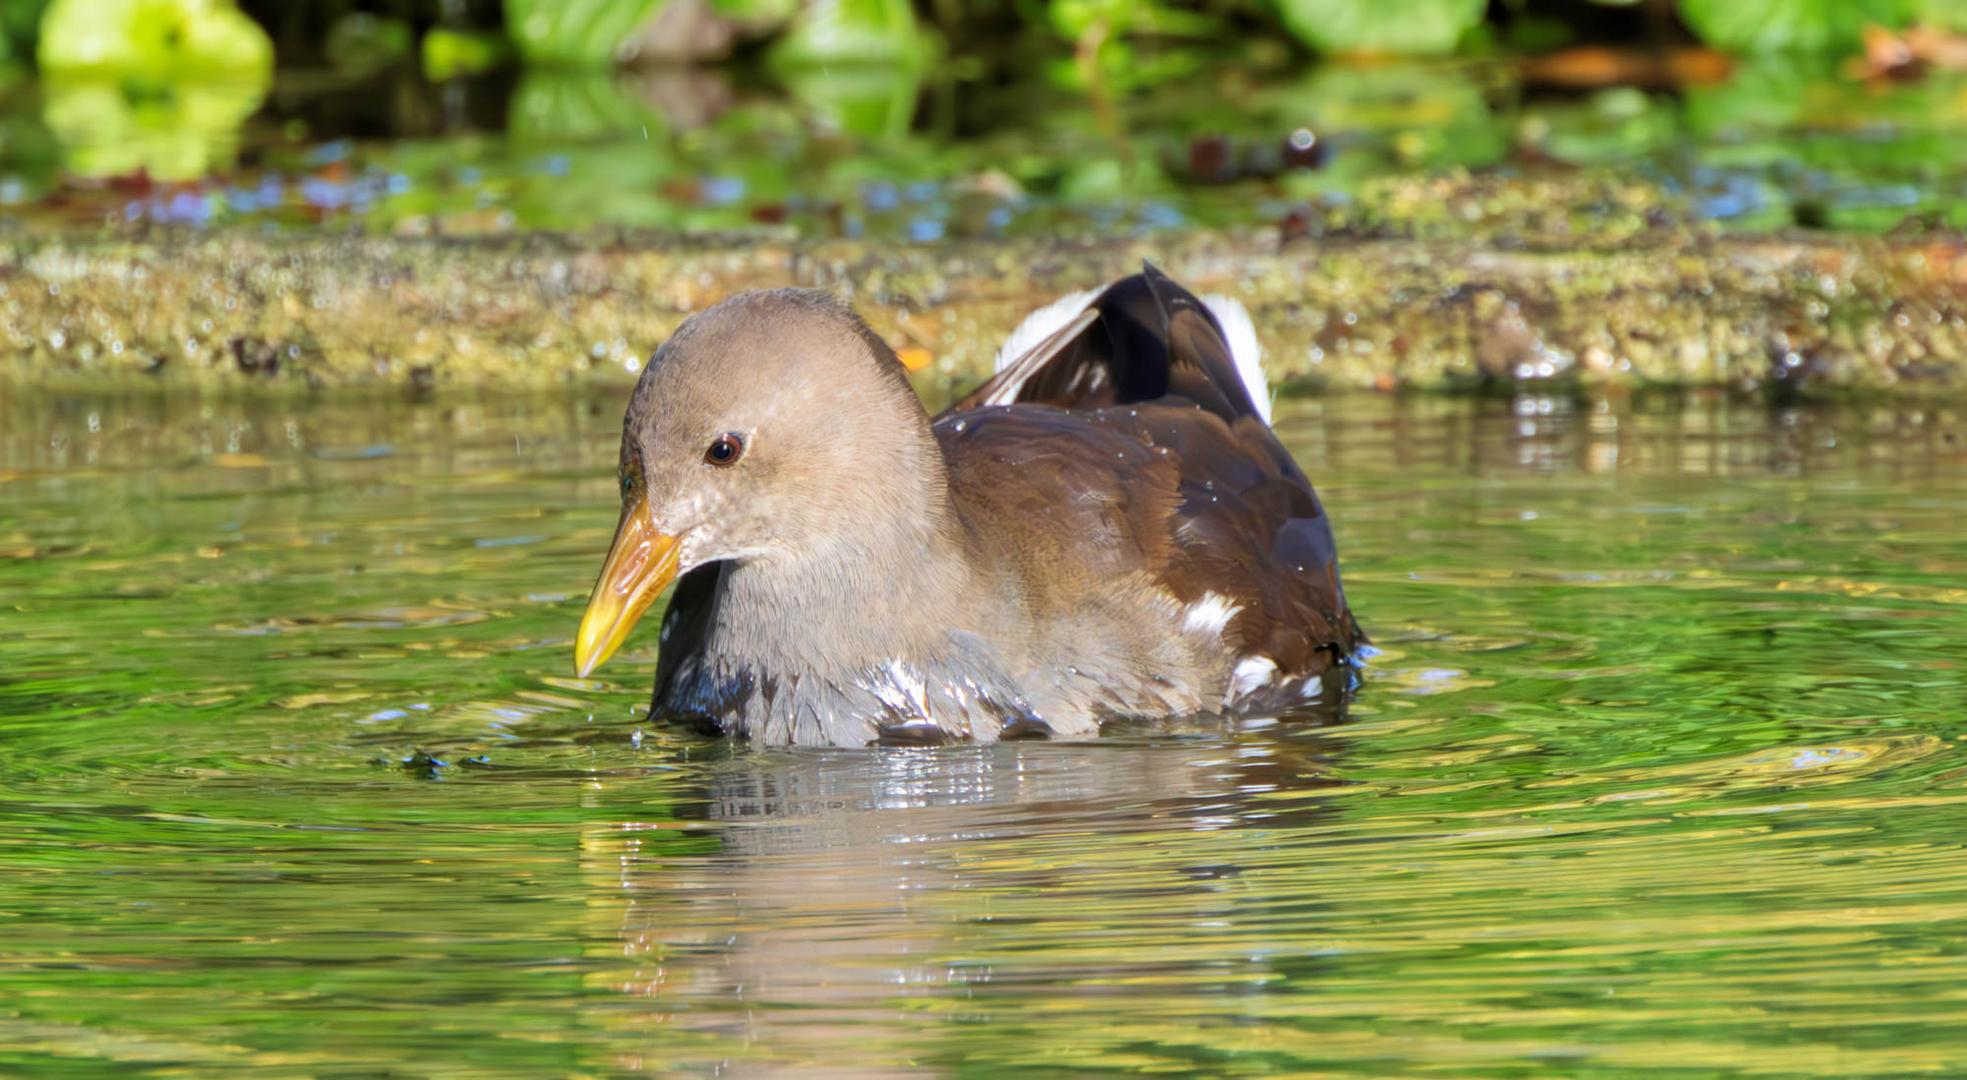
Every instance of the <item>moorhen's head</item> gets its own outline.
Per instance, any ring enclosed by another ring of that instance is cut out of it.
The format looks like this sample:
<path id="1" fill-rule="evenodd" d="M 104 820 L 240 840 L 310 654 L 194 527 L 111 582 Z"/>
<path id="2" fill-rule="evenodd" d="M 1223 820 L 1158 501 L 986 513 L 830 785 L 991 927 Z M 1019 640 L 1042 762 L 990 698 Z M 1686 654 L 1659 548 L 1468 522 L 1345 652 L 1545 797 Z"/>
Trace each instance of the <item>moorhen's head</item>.
<path id="1" fill-rule="evenodd" d="M 867 536 L 917 526 L 937 513 L 941 465 L 926 417 L 895 355 L 849 308 L 823 293 L 788 289 L 739 295 L 693 316 L 657 351 L 639 379 L 626 413 L 620 455 L 621 519 L 577 636 L 576 669 L 585 676 L 618 649 L 638 619 L 680 573 L 717 560 L 778 563 L 797 574 L 826 575 L 850 560 Z"/>

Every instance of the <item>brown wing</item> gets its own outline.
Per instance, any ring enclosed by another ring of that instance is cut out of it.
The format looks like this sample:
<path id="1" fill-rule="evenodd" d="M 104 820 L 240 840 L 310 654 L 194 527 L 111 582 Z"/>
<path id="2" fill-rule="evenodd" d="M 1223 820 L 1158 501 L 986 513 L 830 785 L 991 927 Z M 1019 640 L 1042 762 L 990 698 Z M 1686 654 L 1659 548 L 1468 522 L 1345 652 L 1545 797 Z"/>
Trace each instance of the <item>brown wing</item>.
<path id="1" fill-rule="evenodd" d="M 1074 520 L 1049 524 L 1130 534 L 1122 548 L 1178 600 L 1189 604 L 1213 592 L 1238 606 L 1224 639 L 1238 655 L 1269 656 L 1283 674 L 1309 674 L 1351 654 L 1365 639 L 1346 603 L 1333 532 L 1312 485 L 1257 411 L 1239 375 L 1221 326 L 1199 299 L 1149 264 L 1143 271 L 1110 286 L 1074 321 L 936 418 L 936 429 L 952 461 L 988 461 L 1000 492 L 1022 488 L 1033 508 L 1073 506 Z M 1068 551 L 1045 551 L 1045 559 L 1085 558 Z M 1029 546 L 1043 529 L 1018 541 Z"/>
<path id="2" fill-rule="evenodd" d="M 995 524 L 992 557 L 1024 568 L 1024 581 L 1046 581 L 1050 594 L 1030 597 L 1037 614 L 1069 608 L 1090 583 L 1142 569 L 1179 603 L 1190 604 L 1213 592 L 1238 609 L 1224 629 L 1224 641 L 1237 656 L 1268 656 L 1284 676 L 1315 674 L 1350 655 L 1364 639 L 1344 598 L 1331 526 L 1312 488 L 1262 421 L 1253 416 L 1230 421 L 1191 404 L 1165 402 L 1072 411 L 1044 405 L 986 406 L 939 419 L 936 427 L 962 503 L 990 503 L 983 518 Z"/>
<path id="3" fill-rule="evenodd" d="M 1177 598 L 1190 603 L 1209 591 L 1228 598 L 1240 608 L 1225 628 L 1224 640 L 1239 654 L 1269 656 L 1283 674 L 1310 674 L 1349 656 L 1364 639 L 1349 608 L 1342 585 L 1332 527 L 1312 486 L 1262 419 L 1245 415 L 1228 422 L 1208 410 L 1151 404 L 1127 411 L 1141 439 L 1166 450 L 1180 468 L 1178 500 L 1170 523 L 1177 553 L 1160 575 Z"/>
<path id="4" fill-rule="evenodd" d="M 1082 314 L 945 411 L 939 418 L 990 405 L 1041 404 L 1084 409 L 1179 398 L 1228 420 L 1257 415 L 1218 322 L 1199 299 L 1149 263 L 1141 273 L 1120 280 L 1102 291 Z"/>

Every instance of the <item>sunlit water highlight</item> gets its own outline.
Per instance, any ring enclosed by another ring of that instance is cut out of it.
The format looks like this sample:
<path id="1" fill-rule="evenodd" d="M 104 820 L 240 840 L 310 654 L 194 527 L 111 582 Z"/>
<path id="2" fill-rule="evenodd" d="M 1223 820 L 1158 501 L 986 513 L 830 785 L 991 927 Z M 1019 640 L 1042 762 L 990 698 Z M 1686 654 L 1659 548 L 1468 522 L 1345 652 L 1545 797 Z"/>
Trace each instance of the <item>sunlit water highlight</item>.
<path id="1" fill-rule="evenodd" d="M 1132 1068 L 1329 1075 L 1877 1076 L 1967 1073 L 1967 440 L 1960 414 L 1912 404 L 1795 412 L 1721 403 L 1337 399 L 1282 402 L 1279 425 L 1335 512 L 1352 597 L 1380 649 L 1355 700 L 1335 713 L 1221 730 L 1129 731 L 1092 743 L 880 751 L 766 752 L 701 740 L 645 722 L 654 634 L 642 634 L 595 680 L 570 677 L 571 632 L 612 527 L 618 399 L 429 403 L 12 397 L 0 410 L 0 1072 L 395 1070 L 406 1074 L 1059 1072 Z"/>

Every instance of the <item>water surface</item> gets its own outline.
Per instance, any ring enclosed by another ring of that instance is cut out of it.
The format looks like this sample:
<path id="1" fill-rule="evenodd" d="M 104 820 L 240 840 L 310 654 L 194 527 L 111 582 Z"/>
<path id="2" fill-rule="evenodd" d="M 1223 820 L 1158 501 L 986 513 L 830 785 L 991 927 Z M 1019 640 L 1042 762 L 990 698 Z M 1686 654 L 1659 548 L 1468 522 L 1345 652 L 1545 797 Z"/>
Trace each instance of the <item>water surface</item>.
<path id="1" fill-rule="evenodd" d="M 1960 413 L 1908 404 L 1790 412 L 1728 401 L 1315 399 L 1282 402 L 1280 427 L 1335 513 L 1350 593 L 1379 649 L 1354 700 L 1296 717 L 1220 729 L 1132 730 L 1095 742 L 875 751 L 766 751 L 701 740 L 644 721 L 655 635 L 644 633 L 595 680 L 571 678 L 571 631 L 613 526 L 618 398 L 316 404 L 297 400 L 11 396 L 0 407 L 0 1071 L 320 1074 L 1051 1073 L 1125 1069 L 1344 1076 L 1887 1076 L 1967 1073 L 1967 650 L 1967 428 Z"/>

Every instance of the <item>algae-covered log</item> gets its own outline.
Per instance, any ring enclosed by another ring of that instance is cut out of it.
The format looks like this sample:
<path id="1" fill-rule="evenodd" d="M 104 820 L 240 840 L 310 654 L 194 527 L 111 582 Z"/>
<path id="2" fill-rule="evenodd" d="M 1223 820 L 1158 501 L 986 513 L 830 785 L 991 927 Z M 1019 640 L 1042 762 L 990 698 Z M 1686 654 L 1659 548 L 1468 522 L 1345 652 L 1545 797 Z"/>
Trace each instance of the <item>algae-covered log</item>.
<path id="1" fill-rule="evenodd" d="M 997 342 L 1034 305 L 1154 262 L 1197 290 L 1238 296 L 1253 310 L 1274 380 L 1340 387 L 1438 388 L 1527 379 L 1572 378 L 1599 384 L 1747 385 L 1947 391 L 1960 387 L 1967 320 L 1967 241 L 1950 233 L 1870 237 L 1740 237 L 1661 229 L 1620 250 L 1397 239 L 1284 239 L 1274 232 L 1154 236 L 1089 244 L 968 241 L 921 248 L 834 241 L 769 242 L 628 235 L 474 240 L 265 237 L 226 233 L 90 240 L 15 240 L 0 256 L 0 351 L 13 381 L 287 382 L 296 385 L 527 385 L 628 379 L 686 314 L 739 289 L 798 284 L 842 291 L 899 347 L 916 346 L 934 357 L 931 378 L 957 383 L 986 371 Z"/>

